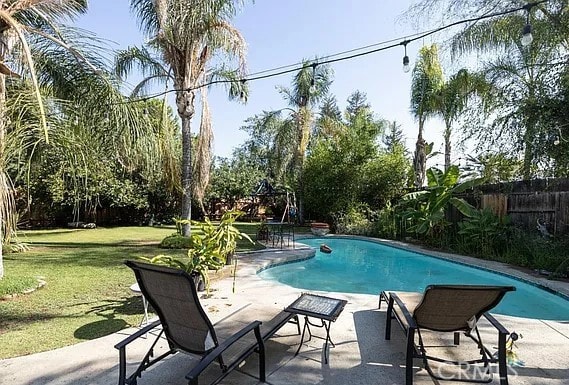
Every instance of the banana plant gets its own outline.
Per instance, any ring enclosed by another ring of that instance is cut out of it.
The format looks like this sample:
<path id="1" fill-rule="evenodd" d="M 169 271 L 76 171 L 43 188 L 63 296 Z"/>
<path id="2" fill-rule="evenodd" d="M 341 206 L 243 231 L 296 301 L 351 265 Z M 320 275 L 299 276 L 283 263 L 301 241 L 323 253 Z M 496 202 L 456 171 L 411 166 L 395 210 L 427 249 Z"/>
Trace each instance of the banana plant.
<path id="1" fill-rule="evenodd" d="M 403 196 L 402 200 L 399 204 L 399 216 L 403 222 L 407 224 L 406 229 L 420 235 L 433 235 L 435 231 L 448 225 L 449 224 L 445 217 L 445 210 L 451 205 L 458 209 L 461 213 L 467 217 L 471 217 L 477 213 L 476 208 L 461 198 L 456 197 L 456 195 L 483 183 L 483 178 L 468 179 L 461 182 L 461 175 L 460 170 L 457 165 L 453 165 L 445 172 L 435 168 L 431 168 L 427 170 L 427 175 L 428 185 L 427 189 L 407 194 Z"/>

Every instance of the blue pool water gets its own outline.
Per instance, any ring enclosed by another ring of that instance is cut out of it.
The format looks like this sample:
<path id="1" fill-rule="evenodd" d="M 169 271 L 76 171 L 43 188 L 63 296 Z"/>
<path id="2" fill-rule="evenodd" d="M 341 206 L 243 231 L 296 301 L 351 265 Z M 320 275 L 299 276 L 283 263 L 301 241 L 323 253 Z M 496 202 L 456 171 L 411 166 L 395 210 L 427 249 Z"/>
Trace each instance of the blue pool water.
<path id="1" fill-rule="evenodd" d="M 328 238 L 324 239 L 305 239 L 300 241 L 317 249 L 315 257 L 304 261 L 276 266 L 258 273 L 261 277 L 277 281 L 300 289 L 351 293 L 376 294 L 383 290 L 422 291 L 430 284 L 478 284 L 515 286 L 517 291 L 508 293 L 502 301 L 492 312 L 527 318 L 565 321 L 569 320 L 569 301 L 559 296 L 522 281 L 487 271 L 372 242 L 342 238 Z M 326 243 L 334 251 L 330 254 L 321 253 L 318 249 L 321 243 Z"/>

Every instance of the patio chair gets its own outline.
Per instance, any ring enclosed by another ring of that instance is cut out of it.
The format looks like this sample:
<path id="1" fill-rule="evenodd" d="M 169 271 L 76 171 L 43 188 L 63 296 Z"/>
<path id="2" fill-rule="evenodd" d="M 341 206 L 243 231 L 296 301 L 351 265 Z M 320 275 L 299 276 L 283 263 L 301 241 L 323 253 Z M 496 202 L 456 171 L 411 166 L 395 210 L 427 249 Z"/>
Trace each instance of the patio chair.
<path id="1" fill-rule="evenodd" d="M 497 363 L 500 379 L 500 385 L 507 385 L 506 338 L 509 333 L 496 319 L 487 312 L 496 306 L 508 291 L 514 291 L 516 287 L 497 286 L 450 285 L 429 285 L 424 293 L 402 292 L 382 292 L 380 298 L 380 307 L 382 299 L 388 303 L 385 335 L 385 339 L 389 340 L 391 336 L 391 325 L 392 319 L 396 319 L 407 335 L 406 348 L 406 385 L 411 385 L 413 381 L 413 358 L 421 358 L 430 376 L 437 379 L 470 382 L 487 383 L 492 381 L 492 375 L 490 371 L 490 363 Z M 460 332 L 471 338 L 478 346 L 481 358 L 467 361 L 454 361 L 428 355 L 421 333 L 422 329 L 437 332 L 454 332 L 454 345 L 460 345 Z M 459 369 L 478 364 L 483 364 L 483 373 L 477 378 L 473 378 L 469 375 L 463 378 L 436 375 L 429 364 L 430 360 L 446 364 L 458 365 Z M 483 315 L 498 332 L 498 353 L 495 357 L 490 350 L 483 345 L 477 325 L 478 321 Z"/>
<path id="2" fill-rule="evenodd" d="M 214 327 L 200 304 L 194 281 L 189 274 L 183 271 L 166 267 L 130 261 L 125 264 L 133 269 L 140 289 L 157 314 L 159 319 L 144 327 L 115 346 L 119 351 L 119 385 L 135 385 L 144 370 L 168 356 L 180 351 L 202 357 L 188 373 L 186 377 L 190 385 L 198 385 L 198 376 L 213 362 L 217 361 L 221 370 L 220 374 L 211 384 L 217 384 L 227 375 L 256 350 L 259 354 L 259 380 L 265 383 L 265 350 L 259 321 L 252 322 L 223 341 L 218 340 Z M 162 327 L 155 340 L 134 373 L 127 377 L 126 358 L 126 349 L 127 345 L 156 328 Z M 153 359 L 155 346 L 163 334 L 166 338 L 169 346 L 169 350 Z M 230 363 L 225 360 L 229 348 L 233 349 Z M 284 317 L 281 313 L 279 320 L 284 325 Z M 270 333 L 275 331 L 264 331 L 265 338 Z M 288 321 L 292 316 L 287 313 Z M 236 322 L 237 327 L 243 323 Z"/>

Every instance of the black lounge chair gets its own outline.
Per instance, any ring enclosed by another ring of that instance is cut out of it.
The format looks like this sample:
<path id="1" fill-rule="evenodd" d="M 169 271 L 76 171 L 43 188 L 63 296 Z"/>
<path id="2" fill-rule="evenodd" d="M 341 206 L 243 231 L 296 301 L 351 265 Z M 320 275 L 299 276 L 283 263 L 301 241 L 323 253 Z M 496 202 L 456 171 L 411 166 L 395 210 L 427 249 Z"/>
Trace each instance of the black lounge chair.
<path id="1" fill-rule="evenodd" d="M 507 292 L 514 291 L 516 287 L 496 286 L 450 285 L 429 285 L 424 293 L 404 292 L 382 292 L 380 296 L 380 304 L 383 300 L 388 303 L 386 323 L 385 339 L 389 340 L 391 336 L 391 325 L 392 319 L 396 319 L 406 334 L 406 385 L 413 385 L 413 358 L 421 358 L 430 376 L 439 380 L 448 380 L 468 382 L 488 383 L 492 381 L 492 375 L 490 371 L 490 363 L 497 363 L 500 379 L 500 385 L 507 385 L 506 338 L 509 333 L 496 319 L 487 312 L 496 306 Z M 452 361 L 428 355 L 421 334 L 421 330 L 428 330 L 438 332 L 454 332 L 454 345 L 459 345 L 461 331 L 477 344 L 482 358 L 465 361 Z M 459 367 L 482 364 L 484 372 L 479 378 L 460 378 L 436 375 L 429 364 L 429 360 L 447 364 L 453 364 Z M 498 353 L 496 358 L 482 343 L 476 322 L 483 316 L 498 330 Z"/>
<path id="2" fill-rule="evenodd" d="M 200 304 L 194 281 L 189 274 L 183 271 L 166 267 L 130 261 L 125 264 L 133 269 L 138 283 L 143 294 L 158 315 L 159 319 L 139 330 L 115 346 L 119 351 L 119 385 L 135 385 L 144 370 L 166 357 L 179 351 L 197 355 L 202 357 L 188 373 L 186 377 L 190 385 L 198 385 L 198 376 L 215 360 L 219 363 L 221 373 L 211 384 L 217 384 L 227 375 L 255 351 L 259 353 L 259 380 L 265 383 L 265 352 L 263 336 L 266 340 L 281 326 L 290 320 L 294 315 L 282 311 L 274 320 L 272 329 L 261 331 L 261 321 L 252 322 L 223 341 L 219 341 L 214 327 Z M 127 345 L 161 325 L 161 331 L 135 371 L 127 378 L 126 357 L 126 349 Z M 154 348 L 163 334 L 167 339 L 170 349 L 154 359 Z M 224 361 L 224 355 L 231 346 L 233 351 L 231 362 Z M 243 325 L 237 321 L 235 325 Z"/>

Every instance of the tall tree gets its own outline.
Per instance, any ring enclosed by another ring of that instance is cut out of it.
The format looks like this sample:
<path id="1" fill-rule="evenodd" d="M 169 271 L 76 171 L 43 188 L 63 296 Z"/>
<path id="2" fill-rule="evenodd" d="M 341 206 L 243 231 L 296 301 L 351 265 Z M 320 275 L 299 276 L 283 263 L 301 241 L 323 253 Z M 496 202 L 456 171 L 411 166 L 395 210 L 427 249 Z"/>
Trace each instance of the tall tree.
<path id="1" fill-rule="evenodd" d="M 400 125 L 395 121 L 392 122 L 386 122 L 388 129 L 383 138 L 383 142 L 386 147 L 387 151 L 391 153 L 395 151 L 398 148 L 405 149 L 405 137 Z"/>
<path id="2" fill-rule="evenodd" d="M 164 62 L 164 67 L 153 66 L 156 72 L 150 74 L 144 81 L 149 82 L 155 79 L 171 76 L 176 94 L 176 104 L 182 127 L 182 207 L 181 218 L 191 219 L 192 191 L 204 193 L 211 166 L 212 127 L 207 100 L 206 89 L 200 86 L 212 80 L 224 79 L 230 81 L 228 88 L 230 99 L 246 99 L 246 84 L 238 80 L 245 76 L 245 42 L 241 34 L 230 23 L 242 1 L 236 0 L 131 0 L 131 6 L 148 38 L 148 48 L 158 53 L 160 60 L 151 60 L 155 63 Z M 195 113 L 195 101 L 197 93 L 201 95 L 202 117 L 198 138 L 196 164 L 192 168 L 191 120 Z M 132 63 L 144 66 L 148 62 L 136 56 L 129 57 L 125 55 L 118 67 L 124 74 Z M 225 63 L 236 59 L 238 65 L 236 69 L 230 69 Z M 191 226 L 185 225 L 183 229 L 184 235 L 189 235 Z M 198 181 L 194 180 L 196 174 Z"/>
<path id="3" fill-rule="evenodd" d="M 324 97 L 321 104 L 319 114 L 314 128 L 316 133 L 313 135 L 316 140 L 320 138 L 329 138 L 338 134 L 342 129 L 343 123 L 342 118 L 342 114 L 339 108 L 338 108 L 336 99 L 334 95 L 329 95 Z"/>
<path id="4" fill-rule="evenodd" d="M 411 111 L 418 122 L 418 135 L 413 159 L 413 163 L 415 182 L 415 186 L 419 187 L 423 186 L 425 180 L 427 151 L 427 143 L 423 137 L 424 127 L 427 118 L 435 114 L 435 97 L 442 87 L 443 81 L 442 69 L 439 61 L 437 45 L 423 46 L 419 52 L 419 57 L 412 72 L 411 101 Z"/>

